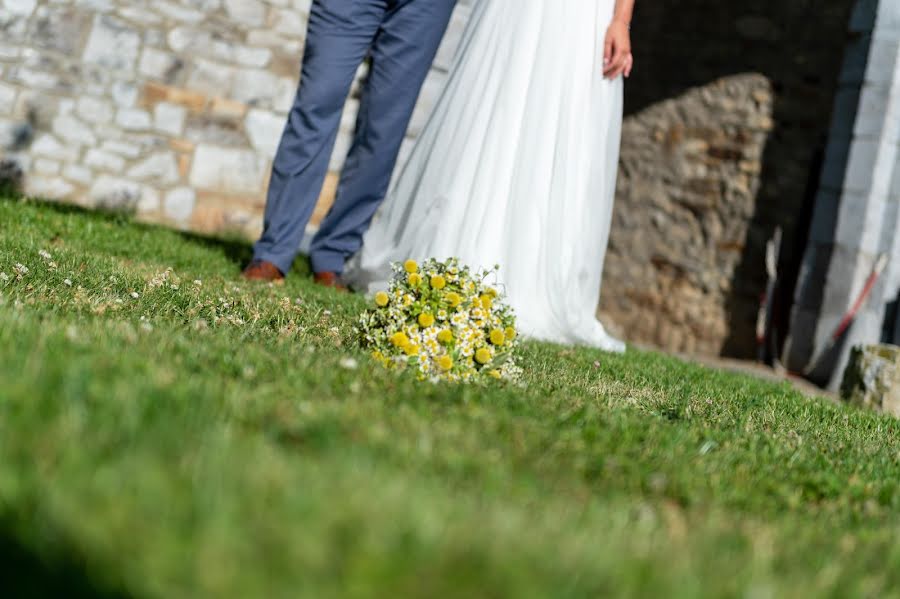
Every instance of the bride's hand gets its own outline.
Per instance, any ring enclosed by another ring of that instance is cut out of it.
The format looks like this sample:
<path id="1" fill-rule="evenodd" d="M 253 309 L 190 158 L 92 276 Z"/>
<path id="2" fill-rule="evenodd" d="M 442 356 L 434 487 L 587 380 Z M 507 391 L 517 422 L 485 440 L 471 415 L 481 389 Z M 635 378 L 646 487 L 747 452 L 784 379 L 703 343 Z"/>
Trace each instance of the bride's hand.
<path id="1" fill-rule="evenodd" d="M 604 76 L 609 79 L 613 79 L 623 74 L 626 78 L 630 76 L 633 65 L 633 57 L 631 51 L 631 44 L 630 33 L 628 24 L 614 19 L 609 27 L 606 34 L 604 45 Z"/>

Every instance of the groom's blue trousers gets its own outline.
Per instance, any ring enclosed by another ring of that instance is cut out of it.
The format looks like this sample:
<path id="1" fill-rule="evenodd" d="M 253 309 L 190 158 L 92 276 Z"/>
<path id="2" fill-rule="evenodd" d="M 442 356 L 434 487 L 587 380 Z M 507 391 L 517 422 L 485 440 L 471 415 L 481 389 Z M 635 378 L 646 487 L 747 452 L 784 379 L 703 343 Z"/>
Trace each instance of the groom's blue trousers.
<path id="1" fill-rule="evenodd" d="M 271 261 L 285 274 L 292 266 L 323 185 L 339 128 L 343 108 L 359 65 L 370 56 L 371 68 L 363 89 L 355 135 L 341 177 L 335 201 L 312 242 L 310 256 L 314 272 L 342 272 L 346 259 L 360 249 L 364 233 L 386 192 L 415 103 L 447 26 L 456 0 L 313 0 L 299 87 L 274 160 L 265 213 L 263 234 L 254 247 L 254 259 Z"/>

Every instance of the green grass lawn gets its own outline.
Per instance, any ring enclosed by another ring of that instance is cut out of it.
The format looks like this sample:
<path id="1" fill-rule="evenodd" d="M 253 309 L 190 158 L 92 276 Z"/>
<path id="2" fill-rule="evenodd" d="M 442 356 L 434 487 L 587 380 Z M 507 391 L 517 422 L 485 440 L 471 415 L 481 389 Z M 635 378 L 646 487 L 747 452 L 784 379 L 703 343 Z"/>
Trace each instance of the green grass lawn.
<path id="1" fill-rule="evenodd" d="M 621 357 L 539 343 L 523 345 L 524 386 L 437 386 L 383 371 L 357 346 L 351 329 L 366 300 L 315 288 L 301 275 L 281 288 L 245 285 L 236 276 L 250 249 L 244 244 L 213 241 L 78 211 L 4 199 L 0 204 L 0 273 L 0 346 L 0 586 L 15 596 L 119 597 L 597 597 L 900 597 L 900 425 L 894 420 L 800 395 L 787 385 L 776 385 L 634 350 Z"/>

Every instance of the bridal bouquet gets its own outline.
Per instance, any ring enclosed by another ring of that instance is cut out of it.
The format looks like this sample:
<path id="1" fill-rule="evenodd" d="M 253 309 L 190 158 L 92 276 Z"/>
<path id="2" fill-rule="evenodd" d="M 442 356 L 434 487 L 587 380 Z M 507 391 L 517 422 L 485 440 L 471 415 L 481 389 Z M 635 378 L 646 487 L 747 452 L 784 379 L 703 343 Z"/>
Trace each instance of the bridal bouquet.
<path id="1" fill-rule="evenodd" d="M 394 275 L 388 291 L 377 292 L 374 297 L 374 307 L 363 314 L 358 326 L 363 345 L 372 351 L 372 355 L 385 366 L 392 369 L 414 368 L 422 380 L 475 381 L 487 378 L 514 380 L 520 372 L 513 357 L 518 343 L 514 314 L 500 293 L 485 282 L 493 271 L 474 273 L 454 259 L 443 262 L 431 259 L 420 265 L 412 260 L 394 266 Z"/>

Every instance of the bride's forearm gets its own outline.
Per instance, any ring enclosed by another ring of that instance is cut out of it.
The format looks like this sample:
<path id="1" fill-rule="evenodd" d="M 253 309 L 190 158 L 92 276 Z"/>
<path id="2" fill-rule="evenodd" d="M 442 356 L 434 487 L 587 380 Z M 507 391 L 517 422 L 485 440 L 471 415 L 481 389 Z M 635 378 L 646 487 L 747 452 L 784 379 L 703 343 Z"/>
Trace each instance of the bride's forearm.
<path id="1" fill-rule="evenodd" d="M 614 21 L 618 21 L 630 26 L 632 20 L 635 0 L 616 0 L 615 11 L 613 19 Z"/>

